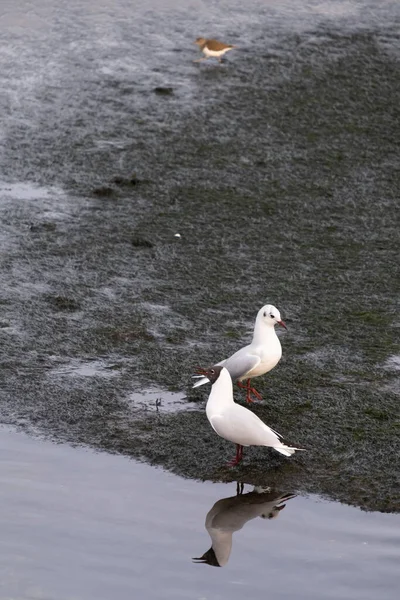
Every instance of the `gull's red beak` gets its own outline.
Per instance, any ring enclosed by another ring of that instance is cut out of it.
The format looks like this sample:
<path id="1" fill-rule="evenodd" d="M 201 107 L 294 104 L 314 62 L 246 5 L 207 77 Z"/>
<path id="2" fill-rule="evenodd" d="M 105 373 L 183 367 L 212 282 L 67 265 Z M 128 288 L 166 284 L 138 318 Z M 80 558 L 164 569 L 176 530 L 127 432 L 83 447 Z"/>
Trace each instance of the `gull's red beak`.
<path id="1" fill-rule="evenodd" d="M 278 324 L 287 330 L 287 327 L 284 321 L 282 320 L 276 322 L 278 323 Z"/>
<path id="2" fill-rule="evenodd" d="M 195 371 L 196 375 L 204 376 L 207 377 L 207 370 L 206 370 L 202 368 L 197 368 Z"/>

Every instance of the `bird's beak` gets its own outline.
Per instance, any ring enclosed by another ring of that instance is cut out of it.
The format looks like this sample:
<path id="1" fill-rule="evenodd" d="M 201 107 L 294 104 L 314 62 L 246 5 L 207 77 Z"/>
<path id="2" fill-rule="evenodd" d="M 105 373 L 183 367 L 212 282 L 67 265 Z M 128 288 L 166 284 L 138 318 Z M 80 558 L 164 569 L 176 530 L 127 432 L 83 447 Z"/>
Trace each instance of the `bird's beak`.
<path id="1" fill-rule="evenodd" d="M 205 369 L 201 368 L 197 368 L 195 371 L 196 375 L 201 376 L 207 377 L 207 371 Z"/>
<path id="2" fill-rule="evenodd" d="M 284 321 L 282 320 L 276 322 L 278 323 L 278 324 L 287 330 L 287 327 Z"/>
<path id="3" fill-rule="evenodd" d="M 279 502 L 285 502 L 296 497 L 296 494 L 290 493 L 284 495 L 280 498 Z"/>

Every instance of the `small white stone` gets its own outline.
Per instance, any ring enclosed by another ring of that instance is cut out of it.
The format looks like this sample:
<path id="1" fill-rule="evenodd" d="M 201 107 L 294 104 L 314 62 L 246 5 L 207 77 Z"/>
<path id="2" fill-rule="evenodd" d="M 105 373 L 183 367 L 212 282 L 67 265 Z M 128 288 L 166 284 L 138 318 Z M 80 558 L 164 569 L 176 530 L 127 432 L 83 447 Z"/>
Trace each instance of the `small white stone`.
<path id="1" fill-rule="evenodd" d="M 179 238 L 181 238 L 181 234 L 177 233 L 174 235 L 174 237 Z"/>

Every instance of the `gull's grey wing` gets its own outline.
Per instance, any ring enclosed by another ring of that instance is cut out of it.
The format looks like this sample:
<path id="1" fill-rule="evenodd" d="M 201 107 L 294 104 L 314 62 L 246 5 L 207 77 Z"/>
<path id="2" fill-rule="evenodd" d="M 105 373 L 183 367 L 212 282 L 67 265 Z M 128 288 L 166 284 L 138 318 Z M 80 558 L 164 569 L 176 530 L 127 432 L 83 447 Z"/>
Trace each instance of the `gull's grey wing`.
<path id="1" fill-rule="evenodd" d="M 247 346 L 238 351 L 230 357 L 216 364 L 223 366 L 229 371 L 233 382 L 242 378 L 255 368 L 261 362 L 261 358 L 249 351 L 249 346 Z M 209 380 L 200 376 L 193 386 L 193 388 L 201 386 L 209 382 Z"/>
<path id="2" fill-rule="evenodd" d="M 248 352 L 248 346 L 240 350 L 234 354 L 224 362 L 224 366 L 229 372 L 233 381 L 235 381 L 242 378 L 256 367 L 261 362 L 261 358 L 254 354 Z"/>

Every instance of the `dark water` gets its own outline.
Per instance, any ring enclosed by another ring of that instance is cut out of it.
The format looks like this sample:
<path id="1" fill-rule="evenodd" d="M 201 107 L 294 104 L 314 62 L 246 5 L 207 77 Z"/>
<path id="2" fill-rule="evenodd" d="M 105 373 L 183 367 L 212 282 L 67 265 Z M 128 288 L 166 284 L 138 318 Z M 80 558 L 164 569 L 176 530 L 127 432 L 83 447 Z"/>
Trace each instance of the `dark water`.
<path id="1" fill-rule="evenodd" d="M 4 598 L 61 598 L 122 597 L 144 588 L 143 597 L 221 598 L 245 593 L 249 585 L 257 598 L 273 590 L 277 597 L 364 598 L 389 597 L 395 589 L 397 516 L 382 514 L 399 512 L 399 412 L 398 141 L 400 134 L 400 6 L 398 2 L 344 1 L 157 2 L 40 0 L 34 3 L 2 0 L 0 16 L 0 421 L 42 437 L 101 450 L 98 455 L 3 432 L 2 493 Z M 210 365 L 248 341 L 257 309 L 268 301 L 278 306 L 289 329 L 282 334 L 283 361 L 256 384 L 265 401 L 253 409 L 291 443 L 308 450 L 288 461 L 265 449 L 250 449 L 239 469 L 225 468 L 233 448 L 213 433 L 203 412 L 207 389 L 192 391 L 190 375 L 195 367 Z M 236 534 L 229 563 L 221 570 L 190 562 L 210 547 L 203 519 L 218 499 L 235 495 L 237 480 L 246 484 L 245 494 L 257 485 L 297 494 L 273 522 L 255 518 Z M 198 52 L 192 41 L 201 34 L 237 44 L 225 63 L 193 64 Z M 157 470 L 126 459 L 130 456 L 167 469 Z M 69 563 L 81 576 L 71 579 Z M 148 585 L 156 576 L 158 592 Z"/>
<path id="2" fill-rule="evenodd" d="M 204 527 L 205 516 L 217 500 L 236 495 L 236 485 L 200 483 L 182 479 L 125 458 L 52 444 L 3 430 L 0 436 L 1 557 L 0 562 L 0 597 L 19 599 L 86 599 L 171 598 L 216 600 L 228 597 L 239 600 L 244 595 L 256 599 L 269 595 L 279 598 L 319 599 L 328 598 L 375 600 L 378 596 L 389 600 L 398 596 L 399 516 L 365 512 L 336 503 L 322 502 L 315 497 L 289 499 L 277 518 L 268 520 L 257 517 L 244 524 L 243 529 L 233 534 L 232 553 L 223 569 L 192 563 L 192 557 L 202 555 L 211 545 Z"/>

